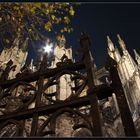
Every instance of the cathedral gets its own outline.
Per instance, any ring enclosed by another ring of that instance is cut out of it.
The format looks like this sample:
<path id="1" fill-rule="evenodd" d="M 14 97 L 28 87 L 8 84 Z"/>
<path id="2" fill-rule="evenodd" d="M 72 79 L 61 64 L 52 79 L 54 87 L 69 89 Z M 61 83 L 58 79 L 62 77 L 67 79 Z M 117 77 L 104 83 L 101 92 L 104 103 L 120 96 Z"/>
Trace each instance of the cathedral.
<path id="1" fill-rule="evenodd" d="M 133 59 L 128 51 L 124 42 L 121 38 L 120 35 L 117 35 L 120 49 L 121 49 L 121 52 L 118 51 L 120 50 L 116 47 L 115 47 L 113 43 L 109 37 L 107 37 L 108 45 L 108 49 L 107 47 L 108 53 L 116 62 L 117 62 L 119 75 L 125 92 L 125 95 L 129 104 L 130 109 L 132 114 L 136 115 L 139 111 L 140 97 L 140 67 L 139 69 L 140 63 L 140 57 L 138 53 L 137 53 L 135 49 L 134 50 L 135 60 Z"/>
<path id="2" fill-rule="evenodd" d="M 133 121 L 137 123 L 139 119 L 140 107 L 140 57 L 138 53 L 134 50 L 135 59 L 133 59 L 128 51 L 126 46 L 120 35 L 116 35 L 118 36 L 119 49 L 114 45 L 109 36 L 107 36 L 107 51 L 110 57 L 117 62 L 117 68 L 125 94 L 126 99 L 130 109 Z M 16 78 L 23 70 L 23 68 L 26 63 L 28 53 L 27 49 L 28 38 L 22 43 L 24 44 L 19 44 L 19 40 L 20 39 L 16 38 L 11 48 L 7 48 L 3 49 L 0 55 L 0 68 L 1 74 L 0 72 L 1 79 L 3 76 L 3 72 L 7 66 L 10 60 L 12 64 L 9 74 L 5 80 L 11 80 Z M 99 105 L 101 109 L 100 113 L 104 122 L 102 127 L 105 137 L 109 137 L 124 136 L 123 128 L 121 122 L 119 109 L 115 94 L 113 92 L 112 96 L 107 99 L 103 100 L 98 100 Z M 63 72 L 52 82 L 59 83 L 59 90 L 57 85 L 53 85 L 49 86 L 42 96 L 41 98 L 42 104 L 48 104 L 48 100 L 46 103 L 45 93 L 58 93 L 57 95 L 52 97 L 52 100 L 57 100 L 64 101 L 68 99 L 71 95 L 77 93 L 71 89 L 75 86 L 73 85 L 83 83 L 80 80 L 76 83 L 71 80 L 71 75 L 67 73 Z M 56 132 L 55 136 L 60 137 L 67 137 L 86 136 L 90 137 L 91 133 L 84 128 L 76 132 L 72 132 L 72 126 L 74 121 L 67 113 L 63 113 L 58 119 L 56 123 Z M 56 68 L 60 66 L 62 62 L 66 62 L 71 64 L 74 61 L 72 53 L 72 48 L 66 48 L 66 40 L 63 34 L 54 49 L 54 57 L 51 63 L 50 69 Z M 108 81 L 109 74 L 107 70 L 97 68 L 95 63 L 93 63 L 93 67 L 95 71 L 96 79 L 96 85 L 99 85 L 105 81 L 100 80 L 103 76 L 107 77 L 105 83 L 109 85 L 112 81 Z M 27 137 L 29 132 L 28 131 L 31 131 L 31 119 L 25 122 L 26 131 L 28 132 L 24 132 L 24 136 Z M 35 67 L 32 60 L 28 68 L 31 73 L 36 72 L 38 67 Z M 28 105 L 28 109 L 32 109 L 36 106 L 34 101 Z M 45 116 L 40 116 L 40 122 L 39 127 L 46 118 Z M 85 95 L 87 90 L 87 86 L 83 89 L 81 96 Z M 0 108 L 0 114 L 3 115 L 3 112 L 7 110 L 1 107 Z M 4 136 L 4 129 L 0 135 L 0 136 Z M 43 83 L 47 84 L 47 78 Z M 32 82 L 32 85 L 36 85 L 36 82 Z M 21 88 L 19 88 L 19 95 L 21 91 Z M 136 124 L 137 129 L 139 129 L 138 124 Z M 35 93 L 33 90 L 31 94 Z M 118 119 L 113 119 L 116 117 Z M 85 108 L 83 107 L 81 110 Z M 20 105 L 20 100 L 19 103 Z"/>

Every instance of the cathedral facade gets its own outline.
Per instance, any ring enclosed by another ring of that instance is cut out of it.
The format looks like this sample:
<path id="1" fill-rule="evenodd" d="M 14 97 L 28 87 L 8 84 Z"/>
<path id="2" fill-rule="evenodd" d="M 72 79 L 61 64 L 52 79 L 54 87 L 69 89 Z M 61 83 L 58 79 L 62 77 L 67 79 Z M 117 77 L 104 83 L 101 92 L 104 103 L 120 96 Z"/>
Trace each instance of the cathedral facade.
<path id="1" fill-rule="evenodd" d="M 134 50 L 135 60 L 133 59 L 128 51 L 124 42 L 121 38 L 120 35 L 117 35 L 118 39 L 118 41 L 121 52 L 119 50 L 117 47 L 115 47 L 113 43 L 109 37 L 107 37 L 108 45 L 108 54 L 117 62 L 118 68 L 118 72 L 123 86 L 124 92 L 125 90 L 125 95 L 130 108 L 132 114 L 136 114 L 134 113 L 139 112 L 140 94 L 140 57 L 138 53 L 137 53 L 135 49 Z"/>

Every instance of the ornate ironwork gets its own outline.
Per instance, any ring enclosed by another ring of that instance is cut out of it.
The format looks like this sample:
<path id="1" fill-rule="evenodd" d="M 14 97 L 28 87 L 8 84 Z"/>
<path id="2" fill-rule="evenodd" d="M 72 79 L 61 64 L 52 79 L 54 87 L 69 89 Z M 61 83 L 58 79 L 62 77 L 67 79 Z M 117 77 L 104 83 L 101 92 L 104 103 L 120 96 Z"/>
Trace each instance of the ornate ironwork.
<path id="1" fill-rule="evenodd" d="M 62 132 L 58 129 L 61 128 L 63 132 L 63 125 L 70 125 L 69 130 L 66 130 L 66 132 L 63 136 L 76 137 L 80 135 L 93 137 L 94 136 L 102 136 L 102 127 L 99 106 L 97 101 L 111 96 L 115 88 L 107 85 L 96 85 L 96 73 L 93 69 L 93 64 L 91 60 L 91 55 L 89 49 L 90 41 L 89 43 L 89 38 L 86 34 L 82 34 L 80 41 L 84 55 L 82 61 L 74 63 L 65 56 L 62 57 L 62 62 L 56 65 L 58 66 L 52 69 L 47 67 L 47 56 L 44 56 L 43 60 L 38 71 L 29 73 L 27 71 L 20 74 L 14 79 L 10 80 L 7 80 L 7 75 L 12 64 L 10 63 L 5 72 L 0 84 L 0 123 L 0 136 L 3 137 L 24 136 L 25 137 L 33 136 L 56 137 L 62 137 Z M 65 100 L 61 100 L 58 96 L 59 94 L 59 84 L 60 78 L 65 75 L 69 75 L 71 82 L 79 83 L 71 87 L 72 93 Z M 87 77 L 77 71 L 81 69 L 86 69 L 87 73 Z M 49 88 L 53 86 L 57 87 L 55 92 L 49 92 Z M 83 90 L 87 91 L 83 95 Z"/>

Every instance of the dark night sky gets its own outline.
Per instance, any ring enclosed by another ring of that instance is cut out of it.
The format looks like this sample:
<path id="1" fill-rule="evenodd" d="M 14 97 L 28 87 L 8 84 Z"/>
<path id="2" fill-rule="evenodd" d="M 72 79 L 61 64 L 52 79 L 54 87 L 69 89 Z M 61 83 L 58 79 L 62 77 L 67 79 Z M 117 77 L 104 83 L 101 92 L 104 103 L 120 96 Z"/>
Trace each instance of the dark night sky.
<path id="1" fill-rule="evenodd" d="M 92 45 L 91 49 L 96 63 L 99 67 L 105 64 L 107 52 L 106 49 L 107 46 L 106 35 L 109 35 L 115 45 L 118 46 L 117 37 L 117 33 L 119 33 L 122 38 L 125 42 L 128 49 L 131 54 L 133 54 L 132 50 L 135 48 L 135 49 L 139 51 L 140 49 L 140 4 L 113 4 L 97 3 L 99 4 L 93 3 L 84 3 L 80 6 L 76 7 L 76 13 L 74 18 L 73 19 L 72 23 L 75 30 L 72 34 L 67 37 L 67 41 L 69 45 L 70 44 L 75 48 L 80 47 L 78 40 L 80 36 L 80 32 L 83 31 L 87 31 L 90 35 L 92 39 Z"/>

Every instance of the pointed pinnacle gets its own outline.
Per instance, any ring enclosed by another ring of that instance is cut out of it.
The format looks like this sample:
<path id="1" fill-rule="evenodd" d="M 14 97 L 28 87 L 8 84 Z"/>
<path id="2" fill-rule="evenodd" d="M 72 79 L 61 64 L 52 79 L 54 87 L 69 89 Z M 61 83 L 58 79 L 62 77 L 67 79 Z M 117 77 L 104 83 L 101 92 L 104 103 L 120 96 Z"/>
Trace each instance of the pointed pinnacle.
<path id="1" fill-rule="evenodd" d="M 133 50 L 134 54 L 137 54 L 136 50 L 134 48 Z"/>
<path id="2" fill-rule="evenodd" d="M 110 38 L 107 34 L 107 40 L 110 41 L 112 40 Z"/>
<path id="3" fill-rule="evenodd" d="M 113 43 L 109 36 L 107 34 L 107 41 L 108 43 L 112 43 L 113 45 Z"/>
<path id="4" fill-rule="evenodd" d="M 140 56 L 135 49 L 133 49 L 135 57 L 140 57 Z"/>
<path id="5" fill-rule="evenodd" d="M 121 38 L 119 34 L 117 34 L 118 40 L 120 47 L 123 51 L 126 50 L 126 46 L 124 42 Z"/>
<path id="6" fill-rule="evenodd" d="M 118 39 L 121 40 L 122 40 L 119 34 L 117 34 Z"/>

